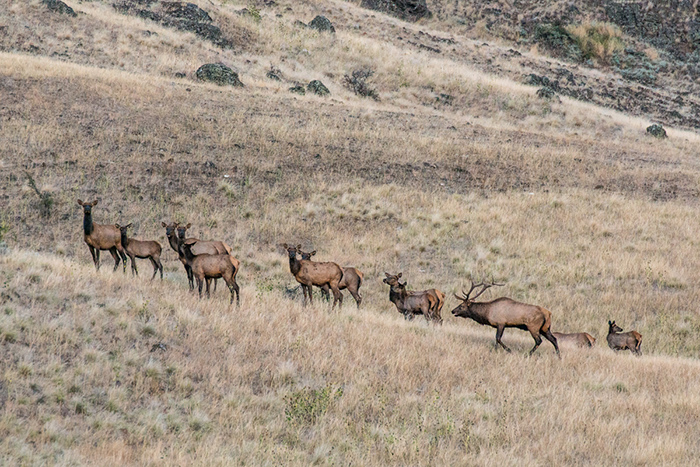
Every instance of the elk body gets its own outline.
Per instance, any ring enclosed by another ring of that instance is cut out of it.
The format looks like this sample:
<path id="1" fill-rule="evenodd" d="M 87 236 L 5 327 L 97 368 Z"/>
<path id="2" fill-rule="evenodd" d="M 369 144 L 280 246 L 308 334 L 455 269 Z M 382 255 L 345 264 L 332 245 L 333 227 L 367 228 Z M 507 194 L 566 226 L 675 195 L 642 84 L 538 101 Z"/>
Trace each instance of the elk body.
<path id="1" fill-rule="evenodd" d="M 358 310 L 362 301 L 362 297 L 359 293 L 359 289 L 362 284 L 364 276 L 363 273 L 356 268 L 351 267 L 342 268 L 343 276 L 338 286 L 339 290 L 344 290 L 346 287 L 355 300 L 358 308 Z M 298 250 L 302 260 L 311 260 L 311 257 L 316 254 L 316 250 L 309 253 Z M 325 299 L 328 300 L 330 296 L 328 284 L 324 284 L 321 288 L 322 293 Z"/>
<path id="2" fill-rule="evenodd" d="M 607 341 L 610 348 L 616 351 L 625 350 L 629 349 L 634 354 L 638 356 L 642 355 L 641 349 L 642 335 L 636 331 L 623 332 L 622 328 L 616 325 L 615 321 L 609 321 L 609 331 L 607 337 Z"/>
<path id="3" fill-rule="evenodd" d="M 584 332 L 580 333 L 564 333 L 552 332 L 552 334 L 557 340 L 558 344 L 567 345 L 584 348 L 589 348 L 593 346 L 596 340 L 596 339 L 589 334 Z"/>
<path id="4" fill-rule="evenodd" d="M 120 261 L 123 261 L 124 274 L 126 272 L 127 258 L 121 242 L 121 232 L 113 225 L 102 225 L 93 223 L 91 209 L 98 204 L 98 199 L 90 203 L 85 203 L 78 199 L 77 202 L 83 209 L 84 215 L 83 226 L 84 240 L 90 250 L 96 268 L 99 272 L 100 264 L 100 251 L 105 250 L 109 251 L 115 261 L 114 272 L 118 268 Z"/>
<path id="5" fill-rule="evenodd" d="M 190 289 L 194 289 L 194 278 L 192 272 L 180 250 L 179 243 L 187 241 L 197 242 L 191 245 L 192 252 L 195 256 L 202 254 L 230 254 L 231 248 L 223 242 L 217 241 L 202 241 L 196 238 L 186 238 L 186 230 L 192 226 L 189 223 L 185 226 L 181 226 L 177 223 L 167 224 L 162 221 L 162 225 L 166 230 L 166 235 L 172 249 L 178 254 L 179 258 L 185 269 L 188 279 Z M 239 268 L 240 264 L 236 257 L 230 256 L 237 272 Z M 216 280 L 214 288 L 216 290 Z"/>
<path id="6" fill-rule="evenodd" d="M 160 278 L 163 279 L 163 267 L 160 260 L 162 249 L 161 245 L 156 241 L 143 241 L 127 237 L 127 230 L 132 225 L 131 223 L 125 226 L 121 226 L 115 223 L 115 227 L 120 230 L 121 238 L 121 243 L 127 255 L 131 260 L 132 275 L 138 275 L 138 272 L 135 260 L 136 258 L 145 259 L 149 259 L 153 267 L 153 273 L 151 280 L 155 278 L 156 274 L 160 271 Z"/>
<path id="7" fill-rule="evenodd" d="M 223 278 L 227 285 L 231 293 L 230 303 L 233 304 L 234 294 L 236 295 L 237 304 L 240 304 L 240 292 L 239 287 L 235 280 L 237 269 L 232 262 L 230 254 L 204 254 L 194 255 L 192 249 L 198 242 L 189 240 L 180 243 L 179 249 L 197 282 L 200 299 L 202 296 L 203 283 L 206 282 L 206 289 L 207 297 L 210 297 L 210 284 L 212 279 Z"/>
<path id="8" fill-rule="evenodd" d="M 386 277 L 382 281 L 390 287 L 389 300 L 397 306 L 398 311 L 404 315 L 405 319 L 411 320 L 417 315 L 423 315 L 428 322 L 432 322 L 438 324 L 442 324 L 441 311 L 445 297 L 443 293 L 436 289 L 432 289 L 423 291 L 408 291 L 406 288 L 406 283 L 401 283 L 399 279 L 402 277 L 402 273 L 394 275 L 385 272 Z"/>
<path id="9" fill-rule="evenodd" d="M 283 246 L 287 251 L 289 258 L 290 271 L 301 285 L 304 296 L 304 306 L 306 302 L 307 293 L 310 304 L 312 301 L 312 286 L 322 287 L 326 285 L 330 288 L 334 296 L 333 309 L 338 301 L 340 306 L 342 306 L 343 297 L 339 289 L 339 284 L 343 277 L 343 271 L 340 266 L 333 262 L 316 262 L 309 260 L 298 260 L 297 255 L 301 248 L 301 244 L 296 247 L 283 244 Z"/>
<path id="10" fill-rule="evenodd" d="M 470 291 L 461 297 L 455 294 L 456 298 L 463 302 L 451 312 L 454 316 L 472 319 L 478 323 L 496 328 L 496 346 L 501 345 L 507 352 L 511 351 L 501 340 L 505 328 L 511 327 L 529 331 L 535 341 L 535 345 L 530 352 L 530 356 L 534 353 L 542 342 L 541 334 L 554 345 L 557 355 L 560 355 L 557 339 L 551 332 L 551 312 L 543 307 L 521 303 L 506 297 L 502 297 L 489 302 L 478 302 L 473 301 L 491 287 L 499 284 L 479 284 L 475 285 L 472 283 Z M 474 297 L 470 297 L 471 292 L 478 287 L 483 287 Z"/>

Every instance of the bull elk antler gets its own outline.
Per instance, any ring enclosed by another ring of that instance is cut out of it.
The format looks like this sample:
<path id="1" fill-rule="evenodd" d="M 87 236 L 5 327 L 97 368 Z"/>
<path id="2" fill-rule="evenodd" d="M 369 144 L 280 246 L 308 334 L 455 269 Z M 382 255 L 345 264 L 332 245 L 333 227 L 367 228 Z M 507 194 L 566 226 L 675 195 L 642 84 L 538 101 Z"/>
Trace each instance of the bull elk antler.
<path id="1" fill-rule="evenodd" d="M 461 300 L 465 301 L 469 300 L 473 301 L 485 292 L 488 288 L 495 286 L 503 286 L 506 284 L 500 284 L 493 281 L 489 284 L 483 283 L 475 284 L 470 279 L 471 286 L 470 291 L 466 293 L 462 291 L 463 296 L 461 297 L 455 294 L 455 297 Z M 474 296 L 470 298 L 470 295 L 476 288 L 481 287 L 483 288 Z"/>

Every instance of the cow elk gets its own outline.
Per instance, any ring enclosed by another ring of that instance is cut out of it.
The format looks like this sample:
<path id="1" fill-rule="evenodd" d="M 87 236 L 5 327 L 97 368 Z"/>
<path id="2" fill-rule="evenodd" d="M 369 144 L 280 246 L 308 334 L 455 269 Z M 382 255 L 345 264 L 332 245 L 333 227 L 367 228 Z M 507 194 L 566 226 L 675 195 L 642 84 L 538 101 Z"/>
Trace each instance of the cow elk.
<path id="1" fill-rule="evenodd" d="M 338 286 L 339 290 L 343 290 L 347 288 L 350 293 L 356 302 L 358 310 L 362 301 L 362 297 L 359 293 L 359 289 L 362 284 L 364 276 L 363 273 L 356 268 L 352 267 L 342 267 L 343 276 Z M 316 250 L 309 253 L 298 250 L 302 260 L 311 260 L 311 257 L 316 254 Z M 328 284 L 324 284 L 321 288 L 321 292 L 326 300 L 329 300 L 330 296 Z"/>
<path id="2" fill-rule="evenodd" d="M 296 255 L 301 249 L 301 244 L 296 247 L 285 244 L 282 245 L 288 254 L 290 270 L 296 279 L 301 285 L 304 296 L 304 305 L 306 305 L 306 299 L 308 294 L 308 300 L 312 305 L 312 286 L 322 287 L 326 285 L 330 288 L 334 296 L 332 308 L 339 302 L 339 306 L 342 306 L 343 297 L 339 289 L 339 284 L 343 277 L 343 271 L 337 263 L 329 262 L 316 262 L 309 260 L 299 260 Z"/>
<path id="3" fill-rule="evenodd" d="M 88 246 L 94 262 L 97 271 L 99 271 L 100 265 L 100 251 L 105 250 L 109 251 L 115 261 L 115 265 L 113 271 L 116 271 L 121 260 L 123 264 L 124 273 L 126 273 L 127 257 L 121 242 L 121 235 L 119 230 L 113 225 L 103 225 L 94 223 L 92 217 L 92 208 L 98 204 L 98 199 L 90 203 L 85 203 L 78 198 L 77 203 L 83 208 L 84 216 L 83 224 L 84 240 Z"/>
<path id="4" fill-rule="evenodd" d="M 163 267 L 160 259 L 162 248 L 160 244 L 156 241 L 143 241 L 127 237 L 127 230 L 133 224 L 129 223 L 127 226 L 121 226 L 115 223 L 115 227 L 120 230 L 121 238 L 121 243 L 127 255 L 131 260 L 132 275 L 138 275 L 138 272 L 135 260 L 136 258 L 143 259 L 149 259 L 153 267 L 153 273 L 151 280 L 155 278 L 157 273 L 160 271 L 160 278 L 163 279 Z"/>
<path id="5" fill-rule="evenodd" d="M 623 329 L 616 324 L 615 321 L 609 321 L 609 331 L 607 337 L 607 341 L 610 348 L 615 351 L 630 350 L 634 355 L 638 356 L 642 355 L 641 349 L 642 335 L 635 330 L 623 333 Z"/>
<path id="6" fill-rule="evenodd" d="M 557 343 L 563 346 L 567 346 L 585 348 L 591 348 L 595 343 L 596 339 L 589 334 L 584 332 L 580 333 L 564 333 L 552 332 L 552 335 L 557 339 Z"/>
<path id="7" fill-rule="evenodd" d="M 496 346 L 501 345 L 507 352 L 511 351 L 501 340 L 505 328 L 513 327 L 523 330 L 529 331 L 535 341 L 535 345 L 528 354 L 532 355 L 542 343 L 541 334 L 554 345 L 557 355 L 560 355 L 557 339 L 551 332 L 551 312 L 543 307 L 521 303 L 506 297 L 502 297 L 489 302 L 475 302 L 474 300 L 484 293 L 489 288 L 496 285 L 504 285 L 495 283 L 487 284 L 482 283 L 475 285 L 472 281 L 470 291 L 461 297 L 455 294 L 456 298 L 462 301 L 460 305 L 452 310 L 452 314 L 457 317 L 469 318 L 480 324 L 497 328 L 496 339 Z M 483 287 L 472 298 L 470 294 L 478 287 Z"/>
<path id="8" fill-rule="evenodd" d="M 397 307 L 398 311 L 404 315 L 405 319 L 411 320 L 417 315 L 423 315 L 427 321 L 436 324 L 442 324 L 441 311 L 444 304 L 445 295 L 437 289 L 432 289 L 421 291 L 408 291 L 406 288 L 406 283 L 400 283 L 401 273 L 394 275 L 385 272 L 384 283 L 390 286 L 389 300 Z"/>
<path id="9" fill-rule="evenodd" d="M 201 300 L 202 294 L 203 283 L 206 282 L 206 289 L 207 297 L 210 297 L 210 285 L 212 279 L 223 278 L 227 285 L 231 293 L 230 302 L 232 305 L 235 293 L 238 306 L 240 303 L 240 290 L 235 278 L 238 269 L 234 265 L 229 254 L 202 254 L 194 255 L 192 250 L 197 243 L 195 240 L 181 242 L 179 247 L 180 251 L 197 282 L 199 295 Z"/>
<path id="10" fill-rule="evenodd" d="M 207 254 L 230 254 L 231 248 L 223 242 L 217 241 L 202 241 L 196 238 L 186 238 L 186 230 L 192 226 L 189 223 L 185 226 L 180 226 L 178 222 L 169 224 L 162 222 L 162 226 L 166 229 L 166 236 L 172 249 L 177 253 L 181 262 L 185 268 L 189 284 L 190 290 L 194 289 L 194 277 L 184 257 L 180 251 L 180 243 L 186 241 L 196 242 L 196 245 L 192 244 L 191 248 L 194 255 Z M 236 273 L 239 269 L 240 263 L 235 257 L 231 256 L 232 262 L 235 265 Z M 216 291 L 216 280 L 214 288 Z"/>

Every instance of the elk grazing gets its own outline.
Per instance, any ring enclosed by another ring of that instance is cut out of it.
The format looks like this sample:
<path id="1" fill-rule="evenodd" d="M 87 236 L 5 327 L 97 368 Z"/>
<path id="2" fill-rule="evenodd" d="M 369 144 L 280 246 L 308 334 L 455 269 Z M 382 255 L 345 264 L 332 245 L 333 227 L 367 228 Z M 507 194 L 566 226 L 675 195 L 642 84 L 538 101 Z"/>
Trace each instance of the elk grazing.
<path id="1" fill-rule="evenodd" d="M 535 345 L 530 352 L 530 356 L 534 353 L 542 342 L 541 334 L 554 345 L 557 355 L 560 355 L 557 339 L 551 332 L 551 312 L 542 307 L 521 303 L 506 297 L 502 297 L 489 302 L 478 302 L 473 301 L 489 288 L 495 285 L 504 285 L 495 283 L 487 284 L 481 283 L 476 285 L 472 283 L 470 291 L 461 297 L 455 294 L 456 298 L 463 302 L 451 312 L 454 316 L 472 319 L 478 323 L 496 328 L 496 346 L 501 345 L 507 352 L 511 351 L 501 340 L 505 328 L 512 327 L 529 331 L 535 341 Z M 483 287 L 474 297 L 469 296 L 477 287 Z"/>
<path id="2" fill-rule="evenodd" d="M 297 259 L 297 254 L 301 248 L 301 244 L 296 247 L 283 244 L 283 246 L 288 253 L 290 270 L 296 279 L 301 285 L 304 296 L 304 305 L 306 305 L 306 295 L 312 305 L 312 286 L 316 286 L 321 287 L 328 284 L 334 296 L 333 309 L 338 301 L 340 306 L 342 306 L 343 297 L 339 289 L 339 284 L 343 277 L 343 271 L 337 263 L 329 262 L 316 262 L 309 260 L 301 260 Z"/>
<path id="3" fill-rule="evenodd" d="M 194 255 L 207 254 L 230 254 L 231 250 L 225 243 L 218 241 L 204 241 L 194 238 L 185 238 L 186 230 L 192 225 L 181 226 L 177 223 L 167 224 L 162 221 L 162 226 L 166 229 L 166 233 L 170 246 L 178 255 L 180 260 L 185 268 L 188 279 L 190 290 L 194 289 L 194 277 L 184 257 L 180 251 L 180 243 L 186 241 L 192 241 L 196 242 L 196 246 L 191 246 Z M 237 274 L 240 263 L 235 257 L 231 256 Z M 216 290 L 216 280 L 214 289 Z"/>
<path id="4" fill-rule="evenodd" d="M 634 354 L 638 356 L 642 355 L 641 349 L 642 335 L 636 331 L 631 331 L 622 333 L 623 329 L 616 324 L 615 321 L 609 321 L 609 331 L 607 337 L 607 341 L 610 348 L 616 351 L 625 350 L 629 349 Z"/>
<path id="5" fill-rule="evenodd" d="M 127 255 L 131 260 L 132 275 L 139 275 L 135 261 L 136 258 L 147 259 L 151 261 L 153 268 L 153 274 L 151 280 L 155 278 L 156 274 L 160 271 L 160 278 L 163 279 L 163 267 L 160 260 L 162 249 L 161 245 L 156 241 L 142 241 L 127 237 L 127 230 L 133 224 L 129 223 L 127 226 L 121 226 L 115 223 L 115 227 L 120 230 L 121 238 L 121 243 Z"/>
<path id="6" fill-rule="evenodd" d="M 362 297 L 359 293 L 359 289 L 363 281 L 363 273 L 356 268 L 352 267 L 342 268 L 343 276 L 338 286 L 339 290 L 343 290 L 347 288 L 350 293 L 356 301 L 358 310 L 362 301 Z M 311 257 L 316 254 L 316 250 L 309 253 L 298 250 L 302 260 L 311 260 Z M 321 292 L 326 300 L 329 300 L 330 296 L 328 284 L 324 284 L 321 288 Z"/>
<path id="7" fill-rule="evenodd" d="M 552 332 L 552 334 L 557 340 L 558 344 L 565 346 L 570 345 L 568 346 L 574 347 L 589 348 L 593 346 L 596 340 L 596 339 L 589 334 L 584 332 L 580 333 L 564 333 Z"/>
<path id="8" fill-rule="evenodd" d="M 237 269 L 234 265 L 229 254 L 202 254 L 194 255 L 192 249 L 198 242 L 195 240 L 188 240 L 180 243 L 179 248 L 180 251 L 197 282 L 199 295 L 201 300 L 203 284 L 206 280 L 206 289 L 207 297 L 210 297 L 210 284 L 212 279 L 223 278 L 227 285 L 231 293 L 230 302 L 232 305 L 235 293 L 238 306 L 240 303 L 240 291 L 235 279 L 237 273 Z"/>
<path id="9" fill-rule="evenodd" d="M 127 257 L 121 242 L 121 235 L 119 230 L 113 225 L 102 225 L 93 223 L 91 209 L 98 204 L 98 199 L 90 203 L 85 203 L 78 199 L 77 203 L 83 208 L 84 214 L 83 228 L 84 232 L 84 240 L 89 248 L 97 271 L 99 271 L 100 265 L 100 251 L 105 250 L 109 251 L 115 261 L 114 272 L 118 268 L 120 261 L 123 261 L 124 274 L 126 273 Z"/>
<path id="10" fill-rule="evenodd" d="M 441 311 L 445 297 L 443 293 L 436 289 L 432 289 L 423 291 L 410 291 L 406 290 L 406 283 L 401 283 L 399 279 L 402 277 L 402 273 L 394 275 L 385 272 L 386 277 L 382 281 L 390 287 L 390 291 L 389 300 L 397 306 L 398 311 L 404 315 L 405 319 L 411 320 L 417 315 L 422 314 L 428 322 L 432 322 L 436 324 L 442 324 Z"/>

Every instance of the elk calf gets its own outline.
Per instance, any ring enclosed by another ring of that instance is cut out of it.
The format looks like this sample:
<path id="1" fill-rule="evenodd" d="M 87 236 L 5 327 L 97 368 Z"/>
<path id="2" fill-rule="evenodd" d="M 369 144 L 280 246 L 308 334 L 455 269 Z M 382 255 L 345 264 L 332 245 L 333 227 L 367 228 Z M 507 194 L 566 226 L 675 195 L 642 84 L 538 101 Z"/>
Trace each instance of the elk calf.
<path id="1" fill-rule="evenodd" d="M 121 243 L 121 232 L 113 225 L 102 225 L 93 223 L 91 209 L 98 204 L 98 199 L 90 203 L 85 203 L 78 199 L 77 203 L 83 208 L 84 214 L 83 228 L 84 234 L 84 241 L 88 246 L 94 262 L 97 271 L 99 271 L 100 265 L 99 259 L 101 250 L 105 250 L 109 251 L 115 261 L 115 265 L 113 271 L 116 271 L 121 260 L 123 264 L 124 273 L 126 273 L 127 258 Z"/>
<path id="2" fill-rule="evenodd" d="M 389 300 L 397 306 L 398 311 L 404 315 L 405 319 L 411 320 L 417 315 L 422 314 L 428 322 L 432 322 L 436 324 L 442 324 L 441 311 L 445 297 L 443 293 L 436 289 L 431 289 L 423 291 L 410 291 L 406 290 L 406 283 L 401 283 L 399 279 L 402 277 L 402 273 L 394 275 L 385 272 L 384 283 L 390 286 L 390 291 Z"/>
<path id="3" fill-rule="evenodd" d="M 195 279 L 196 279 L 200 298 L 202 297 L 202 292 L 203 284 L 206 280 L 206 289 L 207 297 L 210 297 L 210 284 L 212 279 L 223 278 L 227 285 L 231 293 L 230 303 L 233 303 L 235 293 L 238 306 L 240 303 L 240 290 L 238 285 L 235 280 L 237 269 L 233 264 L 229 254 L 204 254 L 194 255 L 192 251 L 193 246 L 198 242 L 194 241 L 187 241 L 180 244 L 180 250 Z"/>
<path id="4" fill-rule="evenodd" d="M 625 350 L 629 349 L 634 354 L 638 356 L 642 355 L 641 349 L 642 335 L 635 330 L 623 333 L 623 329 L 616 324 L 615 321 L 609 321 L 609 331 L 607 337 L 607 341 L 610 348 L 616 351 Z"/>
<path id="5" fill-rule="evenodd" d="M 161 245 L 156 241 L 142 241 L 127 237 L 127 230 L 133 224 L 129 223 L 127 226 L 121 226 L 115 223 L 115 227 L 120 230 L 121 238 L 121 243 L 127 255 L 131 259 L 132 275 L 138 275 L 138 272 L 135 260 L 137 258 L 150 260 L 153 267 L 153 274 L 151 280 L 155 278 L 156 274 L 160 271 L 160 278 L 163 279 L 163 267 L 160 260 L 162 249 Z"/>
<path id="6" fill-rule="evenodd" d="M 542 342 L 541 334 L 554 345 L 557 355 L 560 355 L 557 339 L 551 332 L 551 312 L 543 307 L 521 303 L 506 297 L 502 297 L 489 302 L 482 302 L 478 303 L 474 301 L 489 288 L 495 285 L 503 285 L 494 283 L 473 285 L 473 281 L 470 290 L 461 297 L 455 294 L 455 298 L 464 302 L 451 311 L 454 316 L 472 319 L 478 323 L 496 328 L 496 346 L 501 345 L 507 352 L 511 351 L 501 340 L 505 328 L 512 327 L 529 331 L 535 341 L 535 345 L 530 352 L 530 356 L 534 353 Z M 471 292 L 478 287 L 483 287 L 474 297 L 470 297 Z"/>
<path id="7" fill-rule="evenodd" d="M 596 340 L 596 339 L 589 334 L 584 332 L 580 333 L 564 333 L 552 332 L 552 334 L 557 340 L 558 344 L 568 345 L 578 347 L 585 348 L 589 348 L 593 346 Z"/>
<path id="8" fill-rule="evenodd" d="M 338 286 L 339 290 L 343 290 L 347 288 L 350 293 L 356 302 L 358 310 L 362 301 L 362 297 L 359 293 L 359 288 L 362 285 L 364 274 L 356 268 L 352 267 L 342 268 L 343 276 Z M 311 260 L 311 257 L 316 254 L 316 250 L 309 253 L 298 250 L 302 260 Z M 329 300 L 330 296 L 328 284 L 324 284 L 321 288 L 321 291 L 325 299 Z"/>
<path id="9" fill-rule="evenodd" d="M 296 247 L 285 244 L 282 245 L 287 251 L 289 259 L 290 271 L 301 285 L 304 296 L 304 305 L 306 305 L 306 299 L 308 294 L 309 303 L 312 303 L 312 286 L 316 286 L 321 287 L 327 284 L 333 292 L 334 298 L 332 309 L 339 301 L 339 306 L 342 306 L 343 297 L 339 289 L 339 284 L 343 276 L 343 271 L 336 263 L 330 262 L 316 262 L 309 260 L 301 260 L 297 259 L 297 254 L 301 248 L 301 244 Z"/>

